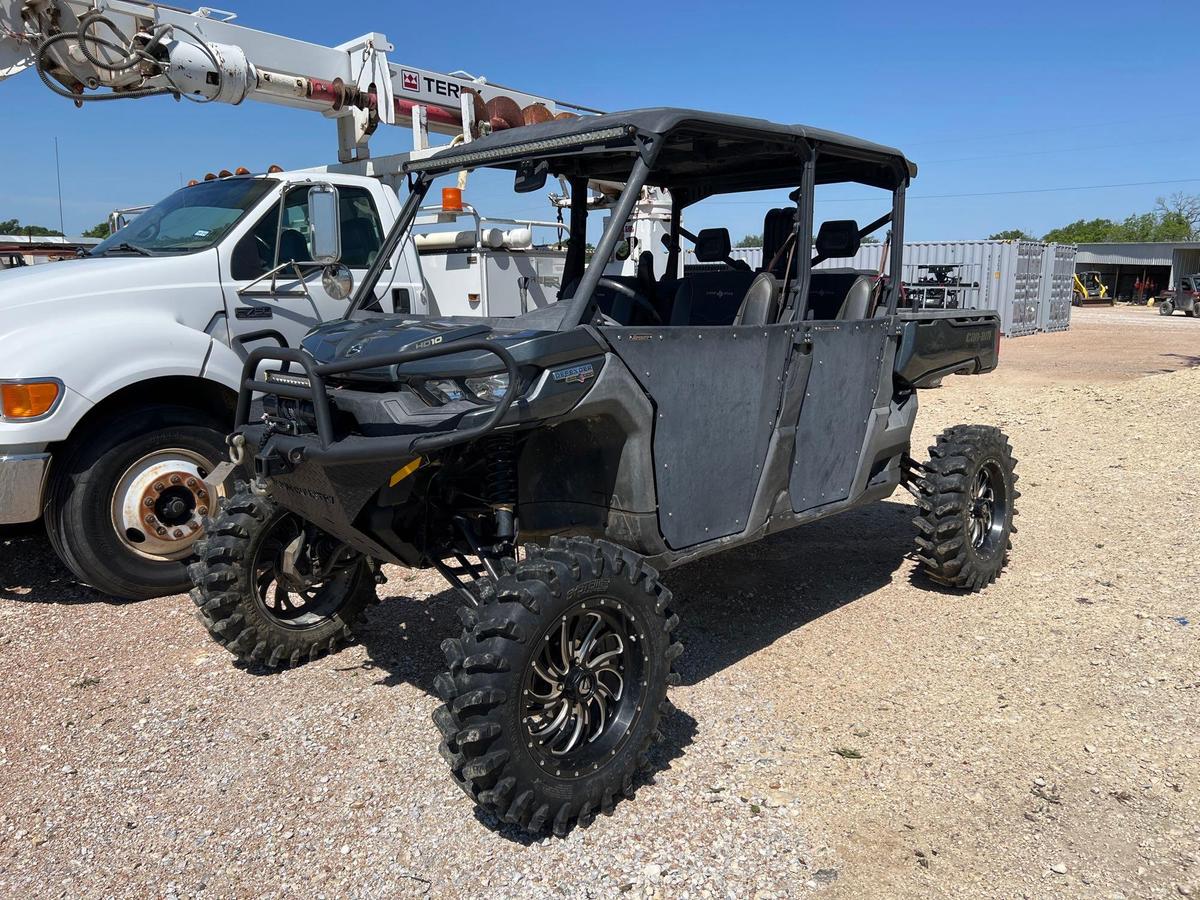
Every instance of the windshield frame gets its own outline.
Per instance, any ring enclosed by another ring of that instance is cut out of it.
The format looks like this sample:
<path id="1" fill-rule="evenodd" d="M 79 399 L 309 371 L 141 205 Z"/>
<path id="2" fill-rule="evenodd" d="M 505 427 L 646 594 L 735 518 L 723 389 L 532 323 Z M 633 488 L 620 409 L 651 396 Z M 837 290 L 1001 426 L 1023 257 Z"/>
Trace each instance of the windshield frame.
<path id="1" fill-rule="evenodd" d="M 235 176 L 231 178 L 214 179 L 190 185 L 173 192 L 146 210 L 126 225 L 109 236 L 89 252 L 89 257 L 97 258 L 109 255 L 109 250 L 115 255 L 135 255 L 133 251 L 121 251 L 119 245 L 127 243 L 142 250 L 150 257 L 184 256 L 209 251 L 233 234 L 247 217 L 261 206 L 264 199 L 271 195 L 281 182 L 278 178 L 267 176 Z M 211 240 L 200 246 L 184 248 L 161 249 L 142 245 L 125 233 L 152 223 L 149 219 L 157 210 L 183 194 L 215 184 L 226 185 L 234 182 L 246 183 L 247 190 L 242 199 L 250 198 L 236 218 L 229 223 Z"/>

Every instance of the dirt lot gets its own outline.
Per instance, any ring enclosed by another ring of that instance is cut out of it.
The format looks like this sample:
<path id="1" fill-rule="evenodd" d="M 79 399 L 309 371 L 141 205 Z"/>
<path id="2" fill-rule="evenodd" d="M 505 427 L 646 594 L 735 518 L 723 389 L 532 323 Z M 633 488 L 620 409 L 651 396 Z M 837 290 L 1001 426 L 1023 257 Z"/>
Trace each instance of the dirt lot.
<path id="1" fill-rule="evenodd" d="M 36 531 L 0 533 L 0 896 L 392 897 L 396 896 L 931 897 L 1170 897 L 1200 892 L 1200 368 L 1200 321 L 1108 308 L 1081 310 L 1070 333 L 1005 342 L 1001 372 L 983 379 L 956 378 L 924 397 L 919 443 L 961 420 L 998 423 L 1012 435 L 1024 491 L 1013 562 L 1001 582 L 976 597 L 931 590 L 908 558 L 912 509 L 904 496 L 669 573 L 684 619 L 683 678 L 656 762 L 662 771 L 614 814 L 563 840 L 530 841 L 476 815 L 445 773 L 430 720 L 441 639 L 452 632 L 454 600 L 435 578 L 394 570 L 356 648 L 296 671 L 265 678 L 236 669 L 195 623 L 185 597 L 129 605 L 108 601 L 71 582 Z"/>

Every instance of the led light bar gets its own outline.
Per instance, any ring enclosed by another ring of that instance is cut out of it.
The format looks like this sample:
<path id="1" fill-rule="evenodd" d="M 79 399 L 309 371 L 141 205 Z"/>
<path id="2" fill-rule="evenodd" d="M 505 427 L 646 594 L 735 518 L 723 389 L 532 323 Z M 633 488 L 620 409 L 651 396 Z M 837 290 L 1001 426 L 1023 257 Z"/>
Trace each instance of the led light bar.
<path id="1" fill-rule="evenodd" d="M 415 160 L 404 163 L 404 172 L 431 171 L 441 169 L 466 168 L 502 159 L 517 158 L 543 153 L 577 148 L 618 138 L 631 136 L 635 130 L 630 126 L 614 126 L 588 132 L 527 142 L 494 149 L 471 152 L 458 152 L 435 155 L 422 160 Z"/>

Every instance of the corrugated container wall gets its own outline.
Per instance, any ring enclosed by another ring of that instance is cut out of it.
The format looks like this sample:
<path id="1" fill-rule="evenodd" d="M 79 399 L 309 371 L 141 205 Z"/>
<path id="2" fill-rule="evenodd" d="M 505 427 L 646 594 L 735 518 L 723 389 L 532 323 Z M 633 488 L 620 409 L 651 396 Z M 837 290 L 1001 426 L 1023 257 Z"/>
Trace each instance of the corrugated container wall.
<path id="1" fill-rule="evenodd" d="M 1068 330 L 1070 323 L 1077 249 L 1075 245 L 1052 244 L 1047 247 L 1044 269 L 1038 325 L 1039 330 L 1049 332 Z"/>
<path id="2" fill-rule="evenodd" d="M 922 265 L 959 265 L 959 280 L 973 286 L 962 291 L 964 307 L 997 310 L 1001 315 L 1003 332 L 1007 338 L 1031 334 L 1041 331 L 1059 331 L 1070 327 L 1071 289 L 1076 251 L 1074 246 L 1025 241 L 980 241 L 909 242 L 905 244 L 903 281 L 916 283 L 923 276 Z M 882 243 L 863 244 L 853 259 L 828 260 L 818 265 L 817 269 L 848 268 L 878 272 Z M 736 248 L 731 253 L 732 258 L 745 260 L 754 270 L 762 267 L 763 261 L 761 248 Z M 695 263 L 689 251 L 684 262 Z"/>

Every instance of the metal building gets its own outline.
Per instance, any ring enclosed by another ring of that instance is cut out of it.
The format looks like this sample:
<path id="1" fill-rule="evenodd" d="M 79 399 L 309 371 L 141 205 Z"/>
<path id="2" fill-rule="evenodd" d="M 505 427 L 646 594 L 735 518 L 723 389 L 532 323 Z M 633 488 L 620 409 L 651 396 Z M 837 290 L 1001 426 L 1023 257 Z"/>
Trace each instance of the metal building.
<path id="1" fill-rule="evenodd" d="M 1079 244 L 1076 260 L 1076 272 L 1098 271 L 1110 294 L 1114 299 L 1136 301 L 1177 286 L 1180 277 L 1200 273 L 1200 242 L 1145 242 L 1141 243 L 1108 242 Z M 1136 287 L 1142 285 L 1141 291 Z"/>

